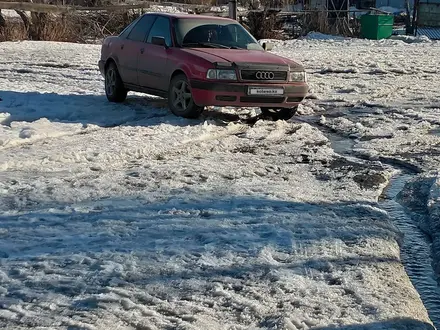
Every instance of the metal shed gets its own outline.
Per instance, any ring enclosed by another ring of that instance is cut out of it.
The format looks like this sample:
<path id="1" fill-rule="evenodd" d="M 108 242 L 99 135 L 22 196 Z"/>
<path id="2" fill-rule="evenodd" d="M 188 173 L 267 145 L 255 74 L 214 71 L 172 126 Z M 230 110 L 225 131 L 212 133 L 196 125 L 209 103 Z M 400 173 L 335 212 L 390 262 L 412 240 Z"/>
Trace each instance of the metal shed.
<path id="1" fill-rule="evenodd" d="M 417 26 L 416 31 L 416 35 L 429 37 L 431 39 L 440 40 L 440 0 L 420 0 L 416 3 L 417 13 L 416 18 Z"/>
<path id="2" fill-rule="evenodd" d="M 440 27 L 440 0 L 421 0 L 418 4 L 417 22 L 419 26 Z"/>
<path id="3" fill-rule="evenodd" d="M 385 7 L 390 7 L 398 9 L 404 9 L 406 1 L 404 0 L 376 0 L 375 3 L 376 8 Z M 414 0 L 409 0 L 410 8 L 413 8 L 414 4 Z"/>

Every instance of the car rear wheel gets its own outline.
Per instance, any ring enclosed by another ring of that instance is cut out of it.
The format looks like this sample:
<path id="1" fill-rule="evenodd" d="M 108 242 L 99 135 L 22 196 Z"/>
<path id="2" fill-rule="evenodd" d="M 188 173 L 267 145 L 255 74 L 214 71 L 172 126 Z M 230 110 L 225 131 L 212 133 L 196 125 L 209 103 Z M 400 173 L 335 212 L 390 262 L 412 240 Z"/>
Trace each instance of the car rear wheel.
<path id="1" fill-rule="evenodd" d="M 179 74 L 172 79 L 170 84 L 168 98 L 168 102 L 170 110 L 176 115 L 187 118 L 196 118 L 200 115 L 203 110 L 203 107 L 197 106 L 194 102 L 188 80 L 185 75 Z"/>
<path id="2" fill-rule="evenodd" d="M 115 102 L 119 103 L 124 101 L 127 96 L 127 89 L 125 89 L 123 82 L 120 76 L 117 68 L 115 63 L 111 62 L 107 67 L 105 71 L 105 88 L 107 99 L 111 102 Z"/>
<path id="3" fill-rule="evenodd" d="M 261 107 L 261 111 L 263 115 L 269 117 L 273 120 L 287 120 L 293 117 L 297 110 L 297 107 L 287 108 L 273 108 Z"/>

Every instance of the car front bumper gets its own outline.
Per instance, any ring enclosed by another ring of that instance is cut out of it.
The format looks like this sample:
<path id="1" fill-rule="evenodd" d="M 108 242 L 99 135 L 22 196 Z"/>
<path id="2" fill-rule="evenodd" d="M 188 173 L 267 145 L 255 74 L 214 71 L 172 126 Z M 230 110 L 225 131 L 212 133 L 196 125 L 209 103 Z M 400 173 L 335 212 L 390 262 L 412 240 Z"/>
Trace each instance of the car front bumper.
<path id="1" fill-rule="evenodd" d="M 304 99 L 307 94 L 309 87 L 306 82 L 294 83 L 281 83 L 277 84 L 273 83 L 266 84 L 260 83 L 239 82 L 235 83 L 215 82 L 199 80 L 190 80 L 193 98 L 195 103 L 200 106 L 222 106 L 245 107 L 268 107 L 287 108 L 297 106 Z M 270 89 L 277 88 L 283 89 L 282 95 L 249 95 L 250 88 L 259 88 L 257 87 Z"/>

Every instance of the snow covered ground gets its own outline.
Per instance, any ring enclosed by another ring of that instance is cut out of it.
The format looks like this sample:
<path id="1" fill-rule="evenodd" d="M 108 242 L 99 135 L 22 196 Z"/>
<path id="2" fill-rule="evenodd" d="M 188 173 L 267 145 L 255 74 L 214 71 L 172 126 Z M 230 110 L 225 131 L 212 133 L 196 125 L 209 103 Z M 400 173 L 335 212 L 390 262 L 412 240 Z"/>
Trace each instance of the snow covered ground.
<path id="1" fill-rule="evenodd" d="M 321 38 L 316 36 L 304 40 L 277 42 L 274 52 L 301 60 L 308 69 L 312 95 L 301 108 L 295 120 L 284 122 L 257 121 L 253 126 L 230 119 L 231 109 L 208 109 L 198 121 L 173 117 L 161 99 L 134 94 L 122 105 L 108 104 L 103 93 L 103 82 L 97 68 L 100 46 L 38 42 L 0 43 L 0 289 L 0 327 L 8 329 L 268 329 L 432 329 L 427 313 L 401 263 L 399 245 L 404 239 L 377 201 L 395 168 L 380 161 L 392 159 L 430 174 L 438 167 L 439 96 L 438 92 L 440 44 L 425 39 L 373 41 Z M 357 155 L 370 161 L 343 155 L 320 130 L 328 130 L 349 137 Z M 432 215 L 439 196 L 432 192 Z M 240 109 L 241 115 L 254 114 L 255 109 Z"/>

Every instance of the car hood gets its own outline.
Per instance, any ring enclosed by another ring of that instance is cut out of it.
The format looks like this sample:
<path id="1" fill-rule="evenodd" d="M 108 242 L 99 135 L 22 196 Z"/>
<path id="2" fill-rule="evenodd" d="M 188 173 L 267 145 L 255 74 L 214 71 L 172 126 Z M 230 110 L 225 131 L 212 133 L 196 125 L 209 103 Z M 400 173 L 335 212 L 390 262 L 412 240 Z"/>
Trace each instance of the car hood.
<path id="1" fill-rule="evenodd" d="M 266 64 L 287 65 L 299 69 L 303 69 L 303 67 L 300 63 L 265 51 L 253 50 L 229 49 L 207 48 L 185 48 L 184 51 L 203 58 L 211 62 L 221 62 L 240 63 L 253 64 L 251 63 Z"/>

